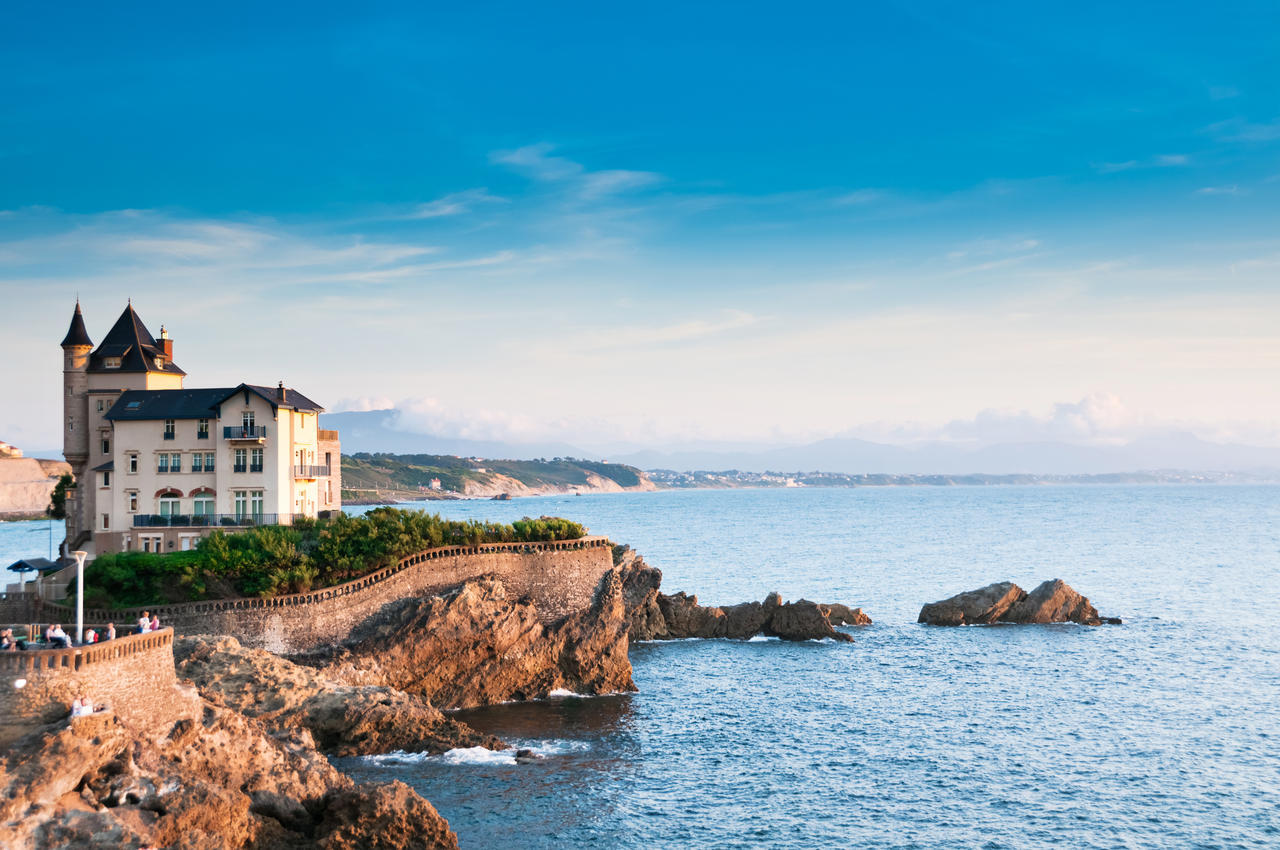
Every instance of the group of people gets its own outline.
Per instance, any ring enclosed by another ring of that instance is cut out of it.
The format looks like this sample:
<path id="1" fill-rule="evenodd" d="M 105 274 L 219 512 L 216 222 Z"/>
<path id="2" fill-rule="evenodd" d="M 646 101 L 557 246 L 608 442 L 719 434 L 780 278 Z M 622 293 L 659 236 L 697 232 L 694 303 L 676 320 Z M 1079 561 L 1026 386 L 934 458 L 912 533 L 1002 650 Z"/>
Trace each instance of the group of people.
<path id="1" fill-rule="evenodd" d="M 73 644 L 72 639 L 58 622 L 47 626 L 43 634 L 45 648 L 70 648 Z M 15 638 L 12 628 L 0 629 L 0 651 L 18 651 L 33 648 L 25 639 Z M 115 639 L 117 635 L 114 623 L 107 623 L 102 633 L 92 628 L 85 630 L 82 646 Z M 160 627 L 159 617 L 145 610 L 138 621 L 138 634 L 158 631 Z"/>
<path id="2" fill-rule="evenodd" d="M 144 611 L 138 622 L 139 634 L 157 631 L 160 629 L 160 622 L 158 616 L 152 615 L 148 611 Z"/>

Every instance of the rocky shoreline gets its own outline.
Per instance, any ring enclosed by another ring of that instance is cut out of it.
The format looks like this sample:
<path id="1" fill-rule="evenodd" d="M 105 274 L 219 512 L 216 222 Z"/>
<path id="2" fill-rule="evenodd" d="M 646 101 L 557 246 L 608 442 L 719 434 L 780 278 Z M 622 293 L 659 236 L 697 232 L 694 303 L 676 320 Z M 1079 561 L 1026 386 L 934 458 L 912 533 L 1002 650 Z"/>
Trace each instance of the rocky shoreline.
<path id="1" fill-rule="evenodd" d="M 546 697 L 555 692 L 606 694 L 635 690 L 627 654 L 631 641 L 691 638 L 747 639 L 762 634 L 788 640 L 854 640 L 836 627 L 870 625 L 863 609 L 808 601 L 785 602 L 775 592 L 760 602 L 705 607 L 687 593 L 663 594 L 661 572 L 621 545 L 585 609 L 547 623 L 532 600 L 513 597 L 493 575 L 469 580 L 440 595 L 399 599 L 364 622 L 342 642 L 289 658 L 245 646 L 228 636 L 187 636 L 173 643 L 180 717 L 146 726 L 127 723 L 109 710 L 36 728 L 9 748 L 0 764 L 0 846 L 47 848 L 97 847 L 250 848 L 456 848 L 456 837 L 431 804 L 403 783 L 357 784 L 330 765 L 329 758 L 403 751 L 436 754 L 460 748 L 511 749 L 506 743 L 449 717 L 447 710 Z M 924 606 L 919 622 L 949 625 L 1014 622 L 1106 622 L 1087 600 L 1058 579 L 1027 593 L 1011 583 L 996 584 Z M 521 751 L 517 764 L 536 757 Z"/>

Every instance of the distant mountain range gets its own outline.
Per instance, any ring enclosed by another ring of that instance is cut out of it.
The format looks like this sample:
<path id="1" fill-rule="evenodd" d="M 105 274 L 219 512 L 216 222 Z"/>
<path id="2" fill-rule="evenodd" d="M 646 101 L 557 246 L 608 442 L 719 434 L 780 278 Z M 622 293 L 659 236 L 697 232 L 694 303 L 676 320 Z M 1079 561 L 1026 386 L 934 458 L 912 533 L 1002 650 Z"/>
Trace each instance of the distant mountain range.
<path id="1" fill-rule="evenodd" d="M 901 446 L 850 438 L 832 438 L 802 445 L 770 447 L 749 446 L 720 448 L 713 444 L 658 449 L 616 448 L 608 453 L 557 442 L 520 443 L 458 439 L 396 430 L 397 416 L 394 410 L 323 414 L 320 426 L 340 429 L 344 453 L 369 452 L 448 454 L 469 457 L 526 459 L 564 457 L 612 461 L 644 469 L 776 471 L 781 472 L 818 471 L 841 473 L 930 474 L 995 474 L 1087 475 L 1153 470 L 1259 472 L 1274 471 L 1280 478 L 1280 448 L 1210 443 L 1188 433 L 1172 432 L 1113 446 L 1083 445 L 1060 442 L 1006 443 L 975 447 L 935 442 Z"/>

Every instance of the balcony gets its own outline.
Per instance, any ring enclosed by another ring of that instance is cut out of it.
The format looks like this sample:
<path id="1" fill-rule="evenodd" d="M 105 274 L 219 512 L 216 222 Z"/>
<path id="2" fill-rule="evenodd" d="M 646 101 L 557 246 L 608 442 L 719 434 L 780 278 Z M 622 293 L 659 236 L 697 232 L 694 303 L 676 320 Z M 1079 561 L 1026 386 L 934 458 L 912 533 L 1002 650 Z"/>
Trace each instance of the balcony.
<path id="1" fill-rule="evenodd" d="M 260 441 L 265 439 L 267 435 L 267 430 L 266 426 L 223 426 L 223 438 L 227 440 L 256 440 Z"/>
<path id="2" fill-rule="evenodd" d="M 281 524 L 288 524 L 291 515 L 243 513 L 245 514 L 204 514 L 200 515 L 182 514 L 169 515 L 137 514 L 133 515 L 133 528 L 193 528 L 216 527 L 246 527 Z"/>
<path id="3" fill-rule="evenodd" d="M 263 470 L 263 464 L 259 463 L 255 464 L 233 464 L 233 472 L 238 473 L 243 473 L 247 472 L 254 473 L 261 473 Z"/>
<path id="4" fill-rule="evenodd" d="M 330 466 L 304 465 L 295 465 L 293 468 L 293 477 L 296 479 L 313 479 L 321 477 L 328 477 L 330 474 Z"/>

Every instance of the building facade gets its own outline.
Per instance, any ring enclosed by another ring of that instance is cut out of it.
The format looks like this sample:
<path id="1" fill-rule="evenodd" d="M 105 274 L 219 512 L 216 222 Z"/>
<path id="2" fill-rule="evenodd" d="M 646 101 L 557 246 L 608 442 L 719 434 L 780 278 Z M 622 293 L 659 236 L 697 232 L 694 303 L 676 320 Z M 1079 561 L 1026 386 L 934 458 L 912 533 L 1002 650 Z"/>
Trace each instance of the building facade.
<path id="1" fill-rule="evenodd" d="M 321 406 L 281 383 L 274 387 L 243 383 L 233 387 L 185 389 L 185 373 L 173 361 L 173 342 L 162 327 L 159 341 L 152 337 L 130 304 L 96 349 L 89 338 L 78 302 L 64 341 L 64 453 L 77 483 L 67 500 L 67 534 L 63 552 L 80 548 L 95 555 L 128 550 L 171 552 L 192 548 L 200 537 L 217 528 L 232 530 L 262 524 L 289 524 L 297 517 L 313 517 L 341 509 L 340 446 L 338 432 L 317 427 Z"/>

